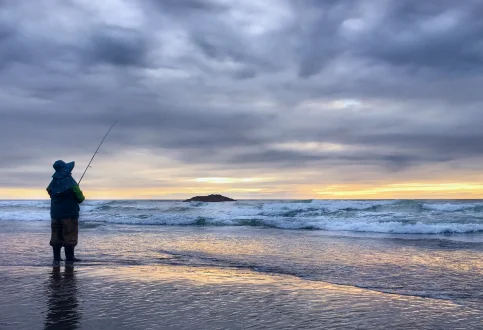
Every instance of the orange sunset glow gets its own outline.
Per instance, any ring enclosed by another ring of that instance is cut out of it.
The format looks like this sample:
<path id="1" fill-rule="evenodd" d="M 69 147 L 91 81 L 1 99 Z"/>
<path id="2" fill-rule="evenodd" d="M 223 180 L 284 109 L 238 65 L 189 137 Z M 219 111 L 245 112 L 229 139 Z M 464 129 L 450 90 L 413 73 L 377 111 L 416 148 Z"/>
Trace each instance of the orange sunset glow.
<path id="1" fill-rule="evenodd" d="M 86 184 L 84 188 L 86 195 L 91 199 L 184 199 L 194 195 L 217 193 L 242 199 L 378 199 L 475 199 L 483 198 L 483 184 L 465 183 L 397 183 L 374 185 L 346 184 L 335 184 L 323 186 L 317 185 L 304 185 L 293 188 L 287 186 L 259 187 L 253 185 L 240 187 L 226 182 L 220 184 L 218 178 L 209 185 L 192 184 L 188 185 L 182 185 L 168 189 L 145 188 L 111 189 L 107 188 L 101 189 Z M 45 190 L 39 189 L 0 188 L 0 196 L 4 199 L 47 199 Z M 203 177 L 202 183 L 210 182 Z M 230 178 L 222 178 L 228 181 Z"/>

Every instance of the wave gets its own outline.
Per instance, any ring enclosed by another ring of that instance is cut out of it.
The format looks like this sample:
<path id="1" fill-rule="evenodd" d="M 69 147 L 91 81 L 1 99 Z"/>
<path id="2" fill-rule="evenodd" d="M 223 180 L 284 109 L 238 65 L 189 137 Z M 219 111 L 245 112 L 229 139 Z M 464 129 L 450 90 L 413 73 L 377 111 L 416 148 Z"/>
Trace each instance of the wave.
<path id="1" fill-rule="evenodd" d="M 272 218 L 249 218 L 227 219 L 196 217 L 198 218 L 157 218 L 147 217 L 140 221 L 143 217 L 135 219 L 132 218 L 107 220 L 101 221 L 107 223 L 133 225 L 159 225 L 182 226 L 243 226 L 273 228 L 293 230 L 314 230 L 343 231 L 403 234 L 439 234 L 462 233 L 470 233 L 483 232 L 483 224 L 471 223 L 466 224 L 460 223 L 435 223 L 431 224 L 419 222 L 414 224 L 409 224 L 397 221 L 383 222 L 343 221 L 315 220 L 311 220 L 295 218 L 288 219 Z"/>
<path id="2" fill-rule="evenodd" d="M 281 211 L 290 212 L 318 211 L 326 213 L 342 211 L 410 211 L 414 212 L 431 211 L 452 212 L 465 210 L 483 212 L 483 201 L 477 202 L 453 201 L 455 202 L 441 202 L 410 200 L 304 200 L 296 200 L 294 201 L 267 201 L 263 202 L 245 201 L 230 203 L 215 203 L 193 202 L 188 203 L 176 202 L 150 201 L 100 201 L 88 204 L 89 210 L 107 210 L 111 209 L 124 210 L 143 210 L 186 211 L 198 208 L 220 209 L 220 205 L 224 208 L 228 205 L 237 209 L 241 209 L 245 206 L 252 208 L 256 206 L 267 214 L 272 213 L 277 213 Z"/>
<path id="3" fill-rule="evenodd" d="M 207 203 L 199 202 L 185 203 L 177 201 L 138 201 L 89 201 L 81 206 L 81 219 L 85 222 L 108 224 L 141 225 L 200 226 L 244 226 L 274 228 L 296 230 L 315 230 L 410 234 L 483 233 L 483 201 L 434 201 L 412 200 L 341 200 L 243 201 L 223 203 Z M 0 201 L 0 221 L 49 221 L 49 201 Z"/>
<path id="4" fill-rule="evenodd" d="M 482 212 L 483 210 L 483 203 L 472 203 L 464 204 L 446 203 L 442 203 L 440 204 L 427 204 L 423 205 L 423 208 L 431 211 L 450 212 L 465 211 Z"/>

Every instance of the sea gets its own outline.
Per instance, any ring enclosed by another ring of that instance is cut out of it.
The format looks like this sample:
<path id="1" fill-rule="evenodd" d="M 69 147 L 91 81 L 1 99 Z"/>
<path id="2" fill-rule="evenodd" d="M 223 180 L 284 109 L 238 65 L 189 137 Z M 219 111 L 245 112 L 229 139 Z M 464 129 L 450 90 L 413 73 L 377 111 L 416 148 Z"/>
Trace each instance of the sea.
<path id="1" fill-rule="evenodd" d="M 79 244 L 75 252 L 83 261 L 72 269 L 62 263 L 59 273 L 53 265 L 49 243 L 50 228 L 49 201 L 0 201 L 0 329 L 47 329 L 62 325 L 77 329 L 248 329 L 483 329 L 483 200 L 247 200 L 219 203 L 143 200 L 86 201 L 81 207 Z M 63 280 L 71 285 L 62 286 Z"/>
<path id="2" fill-rule="evenodd" d="M 81 221 L 90 223 L 164 226 L 243 226 L 292 230 L 314 230 L 375 233 L 404 234 L 469 234 L 483 232 L 483 201 L 473 200 L 295 200 L 250 200 L 234 202 L 212 203 L 148 200 L 121 200 L 117 201 L 88 201 L 81 205 Z M 0 220 L 25 221 L 49 221 L 50 201 L 0 201 Z"/>

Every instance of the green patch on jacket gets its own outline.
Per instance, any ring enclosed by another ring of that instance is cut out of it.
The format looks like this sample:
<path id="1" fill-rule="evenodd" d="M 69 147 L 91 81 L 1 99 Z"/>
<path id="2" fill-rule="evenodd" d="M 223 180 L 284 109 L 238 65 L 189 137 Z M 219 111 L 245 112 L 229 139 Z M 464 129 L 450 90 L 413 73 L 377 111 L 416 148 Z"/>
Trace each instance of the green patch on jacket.
<path id="1" fill-rule="evenodd" d="M 74 185 L 72 188 L 73 191 L 75 195 L 78 202 L 78 203 L 82 203 L 85 199 L 85 198 L 82 191 L 80 189 L 79 185 Z"/>

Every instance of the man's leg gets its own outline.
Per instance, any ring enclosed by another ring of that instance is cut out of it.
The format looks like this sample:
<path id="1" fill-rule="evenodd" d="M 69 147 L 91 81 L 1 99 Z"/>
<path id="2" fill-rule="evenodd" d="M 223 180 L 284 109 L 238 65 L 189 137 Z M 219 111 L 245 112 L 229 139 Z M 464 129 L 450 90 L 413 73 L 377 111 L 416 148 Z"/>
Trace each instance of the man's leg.
<path id="1" fill-rule="evenodd" d="M 82 260 L 75 258 L 74 253 L 74 249 L 78 242 L 78 219 L 62 219 L 63 226 L 63 230 L 64 246 L 66 258 L 66 261 L 77 262 Z"/>
<path id="2" fill-rule="evenodd" d="M 61 254 L 61 248 L 63 244 L 63 238 L 62 233 L 63 229 L 62 222 L 61 220 L 53 219 L 51 221 L 51 236 L 50 245 L 52 246 L 53 250 L 54 261 L 62 261 L 60 254 Z"/>

